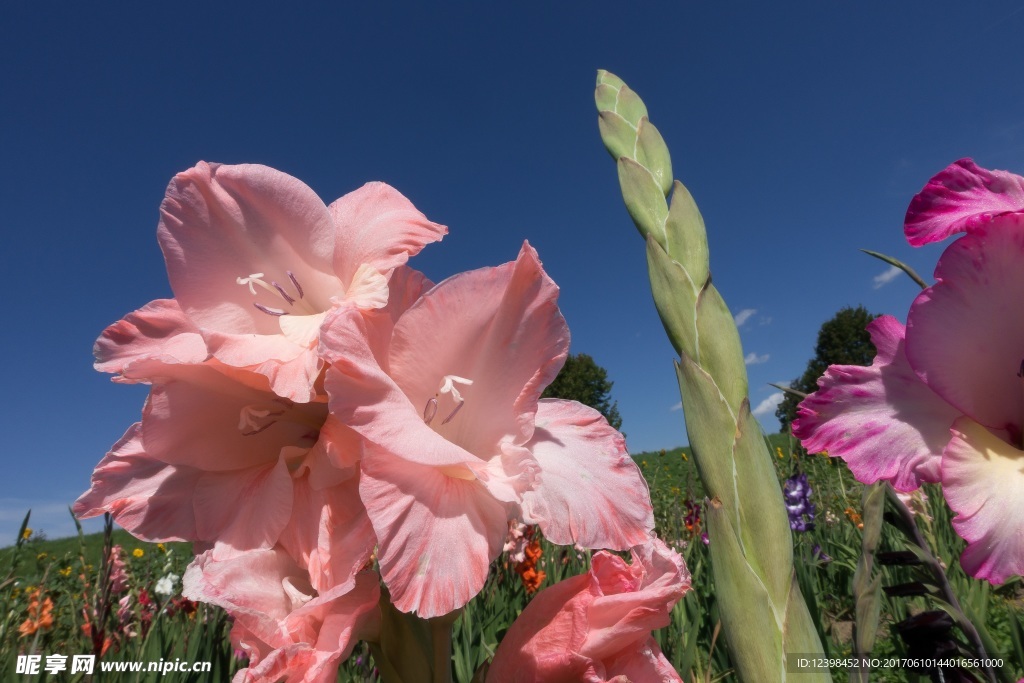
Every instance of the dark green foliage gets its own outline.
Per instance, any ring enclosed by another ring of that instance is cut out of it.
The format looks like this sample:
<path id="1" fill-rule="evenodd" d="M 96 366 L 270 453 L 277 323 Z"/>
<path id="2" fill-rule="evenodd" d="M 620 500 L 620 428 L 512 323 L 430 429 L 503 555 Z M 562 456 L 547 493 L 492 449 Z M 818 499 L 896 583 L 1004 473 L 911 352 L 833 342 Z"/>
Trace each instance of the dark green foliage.
<path id="1" fill-rule="evenodd" d="M 803 375 L 791 384 L 791 388 L 805 394 L 816 392 L 818 378 L 833 364 L 868 366 L 872 363 L 876 350 L 865 327 L 878 316 L 869 312 L 861 305 L 855 308 L 847 307 L 842 309 L 831 319 L 822 325 L 819 332 L 814 357 L 810 359 Z M 802 399 L 795 395 L 787 393 L 775 412 L 780 422 L 784 433 L 796 416 L 798 405 Z"/>
<path id="2" fill-rule="evenodd" d="M 542 398 L 558 398 L 578 401 L 599 411 L 614 429 L 620 429 L 622 421 L 617 409 L 617 402 L 612 402 L 610 394 L 614 382 L 608 380 L 606 370 L 597 364 L 590 355 L 582 354 L 569 354 L 564 366 L 555 379 L 542 393 Z"/>

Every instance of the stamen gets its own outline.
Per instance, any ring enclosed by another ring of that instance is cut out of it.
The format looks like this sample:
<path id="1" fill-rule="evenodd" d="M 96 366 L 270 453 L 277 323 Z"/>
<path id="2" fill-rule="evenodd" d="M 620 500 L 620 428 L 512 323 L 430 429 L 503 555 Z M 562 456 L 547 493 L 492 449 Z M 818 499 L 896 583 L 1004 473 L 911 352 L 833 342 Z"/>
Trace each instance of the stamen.
<path id="1" fill-rule="evenodd" d="M 289 304 L 295 304 L 295 299 L 285 292 L 285 291 L 276 281 L 272 281 L 271 284 L 278 292 Z"/>
<path id="2" fill-rule="evenodd" d="M 430 398 L 425 405 L 423 413 L 423 420 L 428 425 L 430 424 L 436 415 L 438 406 L 438 401 L 434 398 Z"/>
<path id="3" fill-rule="evenodd" d="M 446 424 L 452 420 L 464 405 L 465 401 L 460 401 L 457 405 L 447 417 L 442 421 L 442 425 Z"/>
<path id="4" fill-rule="evenodd" d="M 277 418 L 285 414 L 285 410 L 273 410 L 261 405 L 254 404 L 245 406 L 241 409 L 238 426 L 240 433 L 244 436 L 249 436 L 258 434 L 271 426 L 277 422 Z"/>
<path id="5" fill-rule="evenodd" d="M 287 312 L 283 310 L 270 308 L 259 303 L 255 302 L 253 304 L 256 308 L 265 313 L 269 315 L 276 316 L 283 316 L 287 314 Z"/>
<path id="6" fill-rule="evenodd" d="M 295 287 L 298 293 L 300 299 L 304 298 L 304 292 L 301 286 L 294 275 L 292 271 L 286 271 L 286 273 L 292 283 Z"/>

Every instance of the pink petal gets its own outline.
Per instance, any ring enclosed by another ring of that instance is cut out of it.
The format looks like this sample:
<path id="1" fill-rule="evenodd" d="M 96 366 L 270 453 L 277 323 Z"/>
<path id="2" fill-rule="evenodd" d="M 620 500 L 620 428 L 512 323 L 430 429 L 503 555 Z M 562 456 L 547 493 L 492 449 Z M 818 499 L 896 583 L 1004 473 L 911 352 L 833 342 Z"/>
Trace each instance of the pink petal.
<path id="1" fill-rule="evenodd" d="M 1024 394 L 1019 373 L 1024 359 L 1024 316 L 1020 315 L 1020 294 L 1024 289 L 1024 215 L 1009 214 L 973 231 L 950 245 L 940 259 L 935 271 L 937 283 L 920 294 L 912 306 L 908 316 L 906 350 L 908 360 L 922 380 L 936 393 L 965 414 L 990 428 L 1009 431 L 1019 436 L 1024 407 Z"/>
<path id="2" fill-rule="evenodd" d="M 513 623 L 500 643 L 490 667 L 487 678 L 488 683 L 515 683 L 537 681 L 578 680 L 589 667 L 593 671 L 593 661 L 577 653 L 586 637 L 587 611 L 594 598 L 590 588 L 592 582 L 589 573 L 568 578 L 537 593 Z"/>
<path id="3" fill-rule="evenodd" d="M 942 465 L 943 492 L 950 507 L 957 515 L 953 520 L 954 529 L 969 543 L 960 560 L 962 568 L 970 575 L 999 585 L 1014 575 L 1024 575 L 1024 452 L 1003 441 L 974 420 L 965 417 L 956 421 L 952 429 L 953 437 L 944 454 Z"/>
<path id="4" fill-rule="evenodd" d="M 430 221 L 396 190 L 385 183 L 371 182 L 333 202 L 328 208 L 337 229 L 334 262 L 335 270 L 347 288 L 361 264 L 367 264 L 385 274 L 407 262 L 408 258 L 418 253 L 426 244 L 441 240 L 447 233 L 447 227 Z"/>
<path id="5" fill-rule="evenodd" d="M 158 237 L 166 259 L 170 283 L 182 308 L 198 327 L 231 333 L 280 334 L 277 319 L 256 309 L 254 301 L 275 308 L 288 305 L 282 299 L 256 288 L 257 296 L 235 280 L 264 272 L 264 282 L 277 282 L 296 299 L 287 271 L 291 271 L 300 284 L 306 301 L 320 312 L 330 309 L 330 297 L 340 293 L 340 284 L 333 272 L 335 228 L 326 206 L 306 184 L 286 174 L 260 165 L 227 166 L 203 162 L 173 178 L 162 206 Z"/>
<path id="6" fill-rule="evenodd" d="M 423 422 L 423 406 L 415 407 L 393 379 L 381 368 L 371 345 L 376 338 L 368 317 L 353 309 L 339 309 L 325 324 L 321 341 L 321 354 L 332 363 L 326 372 L 324 385 L 330 397 L 330 411 L 333 416 L 371 442 L 395 455 L 416 463 L 439 466 L 460 466 L 477 459 L 475 455 L 450 442 Z"/>
<path id="7" fill-rule="evenodd" d="M 360 492 L 378 539 L 381 574 L 390 591 L 393 604 L 403 612 L 416 612 L 422 619 L 445 615 L 463 606 L 480 591 L 486 579 L 491 561 L 500 554 L 507 529 L 508 516 L 503 505 L 492 498 L 482 484 L 474 479 L 460 479 L 447 476 L 435 468 L 419 465 L 370 448 L 362 462 Z"/>
<path id="8" fill-rule="evenodd" d="M 892 316 L 882 316 L 867 325 L 877 352 L 871 367 L 833 365 L 818 381 L 819 390 L 800 403 L 797 417 L 792 426 L 794 434 L 810 453 L 827 452 L 831 456 L 845 460 L 856 478 L 865 484 L 887 479 L 899 491 L 918 489 L 922 482 L 938 482 L 941 453 L 949 438 L 948 428 L 961 413 L 945 402 L 924 384 L 910 366 L 906 358 L 903 326 Z"/>
<path id="9" fill-rule="evenodd" d="M 668 669 L 657 659 L 661 652 L 651 648 L 651 629 L 668 625 L 672 608 L 690 587 L 690 576 L 681 557 L 655 538 L 632 551 L 632 565 L 604 551 L 595 554 L 592 568 L 587 574 L 570 578 L 538 593 L 512 625 L 499 646 L 488 674 L 488 683 L 528 681 L 604 681 L 610 676 L 639 672 L 667 675 Z M 637 677 L 630 680 L 678 680 L 671 678 Z"/>
<path id="10" fill-rule="evenodd" d="M 185 541 L 197 540 L 195 515 L 192 504 L 192 495 L 202 471 L 193 468 L 168 465 L 146 454 L 142 447 L 139 428 L 141 424 L 135 423 L 100 462 L 93 474 L 91 488 L 76 501 L 72 511 L 80 518 L 90 518 L 109 511 L 118 524 L 140 539 L 152 542 Z"/>
<path id="11" fill-rule="evenodd" d="M 292 482 L 284 458 L 274 463 L 228 472 L 206 472 L 199 480 L 194 496 L 197 534 L 200 540 L 216 541 L 225 551 L 238 552 L 252 549 L 269 548 L 276 542 L 291 514 L 293 498 Z"/>
<path id="12" fill-rule="evenodd" d="M 307 476 L 294 479 L 294 502 L 289 523 L 281 535 L 280 543 L 299 564 L 307 568 L 313 587 L 322 592 L 349 580 L 366 564 L 377 542 L 368 516 L 359 497 L 358 477 L 353 477 L 336 485 L 320 490 L 313 489 Z"/>
<path id="13" fill-rule="evenodd" d="M 531 437 L 537 402 L 543 388 L 555 378 L 568 352 L 569 331 L 557 305 L 558 288 L 544 272 L 535 250 L 525 242 L 516 262 L 459 274 L 435 286 L 401 317 L 394 330 L 389 359 L 389 373 L 418 411 L 439 391 L 444 377 L 453 375 L 473 381 L 473 385 L 457 387 L 466 401 L 458 414 L 447 425 L 434 425 L 438 432 L 470 452 L 487 457 L 496 452 L 496 445 L 504 439 L 520 445 Z M 450 415 L 456 405 L 446 396 L 440 396 L 438 420 Z"/>
<path id="14" fill-rule="evenodd" d="M 171 362 L 186 363 L 202 363 L 208 356 L 206 346 L 198 330 L 184 314 L 174 299 L 159 299 L 128 315 L 123 319 L 106 328 L 94 345 L 95 368 L 102 372 L 118 373 L 135 360 L 146 357 L 166 359 Z"/>
<path id="15" fill-rule="evenodd" d="M 379 579 L 374 572 L 364 572 L 322 594 L 317 594 L 304 571 L 280 548 L 271 550 L 253 551 L 222 561 L 215 561 L 209 552 L 199 556 L 189 567 L 183 579 L 183 593 L 186 597 L 222 606 L 233 618 L 232 640 L 242 645 L 253 658 L 252 672 L 257 680 L 277 681 L 274 675 L 288 675 L 287 681 L 328 681 L 337 677 L 337 664 L 349 655 L 358 639 L 379 638 Z M 323 669 L 329 669 L 330 675 L 324 677 Z"/>
<path id="16" fill-rule="evenodd" d="M 611 427 L 599 412 L 576 402 L 546 399 L 539 401 L 535 434 L 527 446 L 541 466 L 539 483 L 523 497 L 525 522 L 540 525 L 546 538 L 557 544 L 623 550 L 639 545 L 649 538 L 654 526 L 653 512 L 647 485 L 636 464 L 627 453 L 623 436 Z"/>
<path id="17" fill-rule="evenodd" d="M 226 365 L 241 368 L 267 377 L 269 382 L 268 388 L 280 397 L 303 403 L 314 400 L 316 396 L 314 384 L 324 365 L 315 352 L 315 346 L 308 348 L 298 345 L 281 334 L 271 335 L 229 334 L 204 329 L 204 338 L 208 349 L 215 358 Z"/>
<path id="18" fill-rule="evenodd" d="M 610 660 L 607 665 L 607 676 L 624 676 L 627 681 L 643 681 L 653 683 L 683 683 L 681 678 L 664 655 L 653 636 L 648 636 L 647 640 L 642 643 L 636 648 L 630 648 Z"/>
<path id="19" fill-rule="evenodd" d="M 959 232 L 968 231 L 985 224 L 999 215 L 1024 211 L 1024 178 L 1005 171 L 990 171 L 977 166 L 972 159 L 961 159 L 934 176 L 920 193 L 914 197 L 907 212 L 905 222 L 905 234 L 911 246 L 919 246 L 944 239 Z"/>
<path id="20" fill-rule="evenodd" d="M 657 538 L 632 550 L 632 564 L 628 565 L 620 558 L 602 551 L 594 555 L 591 572 L 596 585 L 592 590 L 600 591 L 588 610 L 588 634 L 579 652 L 585 656 L 604 660 L 613 656 L 629 643 L 643 643 L 651 631 L 668 625 L 672 608 L 691 587 L 691 576 L 682 558 Z"/>
<path id="21" fill-rule="evenodd" d="M 285 447 L 311 448 L 318 438 L 317 425 L 323 425 L 328 410 L 323 403 L 292 404 L 270 392 L 266 378 L 260 375 L 223 366 L 162 364 L 152 361 L 140 361 L 126 369 L 126 377 L 150 377 L 154 384 L 143 414 L 142 437 L 144 448 L 153 457 L 173 465 L 186 465 L 209 471 L 234 470 L 277 461 Z"/>

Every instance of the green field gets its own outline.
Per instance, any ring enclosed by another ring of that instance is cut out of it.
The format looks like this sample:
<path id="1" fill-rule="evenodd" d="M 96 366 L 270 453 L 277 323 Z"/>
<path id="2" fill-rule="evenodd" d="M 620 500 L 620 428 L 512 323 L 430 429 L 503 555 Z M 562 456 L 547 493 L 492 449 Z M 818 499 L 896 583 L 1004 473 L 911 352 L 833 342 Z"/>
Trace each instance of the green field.
<path id="1" fill-rule="evenodd" d="M 191 555 L 188 544 L 158 545 L 139 542 L 123 531 L 114 531 L 110 543 L 122 546 L 128 567 L 132 612 L 119 621 L 114 597 L 106 611 L 97 607 L 97 576 L 103 552 L 104 534 L 53 540 L 28 540 L 0 551 L 0 576 L 7 576 L 0 591 L 4 617 L 0 639 L 0 671 L 12 680 L 91 680 L 82 674 L 12 678 L 17 653 L 88 654 L 103 644 L 83 635 L 84 614 L 98 614 L 109 642 L 103 661 L 209 660 L 215 671 L 210 674 L 106 674 L 99 680 L 224 681 L 244 663 L 236 659 L 228 641 L 226 616 L 215 608 L 171 609 L 181 596 L 155 596 L 154 585 L 166 573 L 181 575 Z M 813 490 L 811 498 L 817 509 L 814 530 L 793 533 L 798 578 L 829 656 L 851 654 L 855 606 L 851 586 L 861 551 L 861 500 L 864 489 L 838 460 L 804 454 L 786 435 L 768 437 L 779 480 L 806 471 Z M 693 589 L 673 609 L 671 625 L 655 634 L 664 652 L 686 681 L 734 680 L 728 644 L 717 630 L 717 604 L 702 528 L 704 494 L 688 447 L 635 455 L 652 493 L 658 535 L 684 555 L 693 576 Z M 964 543 L 953 534 L 941 492 L 928 488 L 927 516 L 917 517 L 921 533 L 947 569 L 949 581 L 968 617 L 980 628 L 990 654 L 1004 655 L 1010 662 L 997 679 L 1014 683 L 1024 674 L 1024 593 L 1019 578 L 997 588 L 965 576 L 956 561 Z M 508 560 L 499 557 L 482 592 L 465 609 L 454 628 L 453 680 L 469 683 L 474 671 L 492 655 L 504 632 L 531 598 Z M 937 607 L 934 595 L 883 596 L 874 656 L 906 655 L 906 646 L 893 627 L 910 616 Z M 590 554 L 546 543 L 537 568 L 545 573 L 541 588 L 587 569 Z M 31 615 L 30 592 L 37 589 L 52 600 L 52 625 L 24 636 L 17 630 Z M 370 652 L 362 643 L 341 670 L 339 681 L 373 681 Z M 880 568 L 882 586 L 904 586 L 923 579 L 919 566 L 896 564 Z M 883 533 L 881 551 L 905 550 L 908 544 L 895 525 L 886 524 Z M 915 681 L 914 673 L 890 669 L 876 671 L 872 680 Z M 154 605 L 139 605 L 140 591 L 145 591 Z M 835 670 L 836 681 L 846 681 L 846 671 Z M 952 638 L 964 640 L 955 629 Z"/>

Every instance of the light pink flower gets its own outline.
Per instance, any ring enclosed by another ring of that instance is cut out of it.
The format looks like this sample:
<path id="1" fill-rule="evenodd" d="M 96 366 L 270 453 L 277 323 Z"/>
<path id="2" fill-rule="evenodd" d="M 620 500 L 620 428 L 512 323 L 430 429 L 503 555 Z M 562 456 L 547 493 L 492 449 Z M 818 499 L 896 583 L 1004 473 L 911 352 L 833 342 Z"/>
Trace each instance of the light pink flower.
<path id="1" fill-rule="evenodd" d="M 140 356 L 196 364 L 211 355 L 224 364 L 266 375 L 275 394 L 299 402 L 315 400 L 315 383 L 324 365 L 316 352 L 320 325 L 329 311 L 342 304 L 366 311 L 382 308 L 388 302 L 390 274 L 426 244 L 441 239 L 448 229 L 426 219 L 405 197 L 384 183 L 370 183 L 326 206 L 311 189 L 295 178 L 270 168 L 256 165 L 226 166 L 202 163 L 172 179 L 162 205 L 158 233 L 175 299 L 155 301 L 107 329 L 96 345 L 97 369 L 116 372 Z"/>
<path id="2" fill-rule="evenodd" d="M 487 683 L 577 682 L 600 683 L 607 681 L 682 682 L 660 650 L 650 631 L 669 625 L 671 608 L 690 589 L 690 575 L 681 557 L 659 540 L 655 539 L 632 551 L 632 565 L 607 552 L 595 553 L 589 573 L 567 579 L 538 593 L 513 624 L 500 644 L 486 678 Z"/>
<path id="3" fill-rule="evenodd" d="M 109 571 L 109 590 L 112 595 L 116 595 L 122 593 L 128 589 L 129 585 L 129 578 L 126 564 L 124 560 L 124 549 L 119 545 L 114 545 L 111 549 L 109 557 L 110 568 Z"/>
<path id="4" fill-rule="evenodd" d="M 320 353 L 331 362 L 325 381 L 332 414 L 365 438 L 360 471 L 360 493 L 378 538 L 381 571 L 397 608 L 427 617 L 443 615 L 465 604 L 482 588 L 490 562 L 500 554 L 511 518 L 539 525 L 548 539 L 561 544 L 624 549 L 645 541 L 654 523 L 646 484 L 626 452 L 622 437 L 594 410 L 570 401 L 538 400 L 542 390 L 556 375 L 568 351 L 569 333 L 556 304 L 558 289 L 543 271 L 534 249 L 525 244 L 516 262 L 457 275 L 429 290 L 398 319 L 390 336 L 373 336 L 356 312 L 340 310 L 325 323 Z"/>
<path id="5" fill-rule="evenodd" d="M 914 490 L 923 482 L 942 482 L 945 499 L 956 514 L 953 528 L 969 543 L 960 560 L 968 574 L 997 583 L 1024 572 L 1024 372 L 1024 317 L 1017 314 L 1024 291 L 1024 179 L 1004 172 L 989 172 L 964 159 L 937 175 L 914 201 L 908 214 L 907 237 L 923 244 L 963 231 L 968 233 L 948 246 L 935 269 L 936 283 L 921 293 L 911 307 L 906 328 L 890 317 L 879 318 L 868 327 L 879 352 L 870 368 L 833 365 L 819 381 L 819 391 L 804 400 L 792 429 L 808 450 L 842 457 L 861 482 L 889 480 L 899 492 Z"/>
<path id="6" fill-rule="evenodd" d="M 211 552 L 200 555 L 187 569 L 183 582 L 183 595 L 187 598 L 220 605 L 235 619 L 230 636 L 234 647 L 245 652 L 249 659 L 249 667 L 238 672 L 234 679 L 236 683 L 323 683 L 336 680 L 339 664 L 349 656 L 359 639 L 377 639 L 380 627 L 379 596 L 379 578 L 373 571 L 362 572 L 323 592 L 318 592 L 311 583 L 309 574 L 281 548 L 244 553 L 223 561 L 214 560 Z"/>

